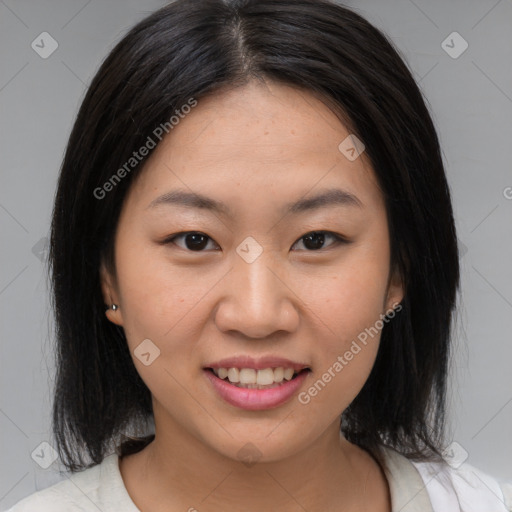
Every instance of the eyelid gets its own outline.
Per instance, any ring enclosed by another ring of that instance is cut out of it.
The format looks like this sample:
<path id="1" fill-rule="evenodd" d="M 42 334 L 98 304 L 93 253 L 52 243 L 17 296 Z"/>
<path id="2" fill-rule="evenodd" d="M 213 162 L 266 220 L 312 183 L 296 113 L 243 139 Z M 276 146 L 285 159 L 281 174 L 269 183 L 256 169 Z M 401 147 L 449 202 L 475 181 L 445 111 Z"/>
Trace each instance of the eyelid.
<path id="1" fill-rule="evenodd" d="M 192 251 L 188 249 L 178 246 L 174 241 L 175 238 L 182 237 L 191 234 L 202 235 L 206 237 L 211 241 L 218 247 L 218 243 L 211 237 L 205 233 L 200 231 L 195 231 L 184 231 L 173 234 L 168 236 L 159 242 L 162 245 L 167 245 L 172 244 L 177 245 L 177 247 L 191 253 L 195 253 L 208 252 L 203 250 L 201 251 Z"/>
<path id="2" fill-rule="evenodd" d="M 293 243 L 292 247 L 309 235 L 314 234 L 323 234 L 331 237 L 334 239 L 334 243 L 330 244 L 325 248 L 323 247 L 317 250 L 306 250 L 305 252 L 313 253 L 325 251 L 332 247 L 338 246 L 341 244 L 348 244 L 351 242 L 347 238 L 340 234 L 326 230 L 313 230 L 305 233 L 301 236 Z M 191 234 L 203 235 L 219 247 L 219 244 L 211 237 L 205 233 L 200 231 L 182 231 L 169 236 L 159 242 L 162 245 L 175 244 L 173 239 Z M 198 251 L 194 251 L 178 246 L 179 248 L 192 253 L 196 253 L 209 252 L 204 250 Z"/>
<path id="3" fill-rule="evenodd" d="M 307 236 L 313 234 L 322 234 L 330 236 L 334 239 L 334 243 L 320 249 L 316 250 L 310 250 L 304 251 L 310 253 L 314 253 L 318 252 L 319 253 L 338 246 L 341 244 L 347 244 L 351 242 L 348 239 L 341 235 L 331 231 L 325 230 L 314 230 L 306 233 L 300 237 L 294 243 L 292 247 L 296 245 L 297 243 L 301 241 Z"/>

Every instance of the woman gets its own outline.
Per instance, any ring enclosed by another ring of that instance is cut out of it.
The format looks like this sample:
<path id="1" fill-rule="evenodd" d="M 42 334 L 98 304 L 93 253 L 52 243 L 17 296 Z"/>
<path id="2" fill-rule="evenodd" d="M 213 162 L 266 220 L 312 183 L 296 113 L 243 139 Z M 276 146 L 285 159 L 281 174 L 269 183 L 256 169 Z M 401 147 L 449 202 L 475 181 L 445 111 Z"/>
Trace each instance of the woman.
<path id="1" fill-rule="evenodd" d="M 193 1 L 177 0 L 137 24 L 110 53 L 91 84 L 72 131 L 60 175 L 53 217 L 50 255 L 58 337 L 58 369 L 53 418 L 57 449 L 72 477 L 23 500 L 11 510 L 194 511 L 248 510 L 496 511 L 512 510 L 506 486 L 475 468 L 446 456 L 444 434 L 445 396 L 451 325 L 459 282 L 458 250 L 451 201 L 436 132 L 421 94 L 408 69 L 384 35 L 358 15 L 332 2 L 313 0 Z"/>

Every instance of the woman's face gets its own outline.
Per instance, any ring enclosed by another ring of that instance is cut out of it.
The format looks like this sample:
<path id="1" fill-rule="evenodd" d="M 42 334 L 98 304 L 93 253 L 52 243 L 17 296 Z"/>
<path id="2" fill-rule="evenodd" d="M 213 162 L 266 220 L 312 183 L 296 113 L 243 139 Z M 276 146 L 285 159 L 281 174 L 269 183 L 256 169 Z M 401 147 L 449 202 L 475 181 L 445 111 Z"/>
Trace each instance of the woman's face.
<path id="1" fill-rule="evenodd" d="M 245 456 L 247 450 L 256 452 L 260 461 L 277 460 L 301 451 L 339 428 L 339 416 L 361 389 L 368 377 L 378 350 L 383 315 L 403 298 L 399 279 L 389 279 L 390 259 L 389 235 L 383 198 L 365 154 L 350 150 L 349 132 L 326 106 L 310 94 L 283 85 L 251 83 L 245 87 L 198 101 L 154 150 L 143 171 L 131 187 L 122 209 L 115 240 L 116 280 L 102 270 L 105 302 L 119 304 L 119 310 L 106 312 L 110 321 L 123 326 L 136 369 L 152 393 L 157 439 L 169 432 L 185 432 L 203 445 L 234 460 Z M 255 377 L 260 384 L 267 389 L 247 389 Z M 217 368 L 240 368 L 227 373 Z M 300 374 L 288 382 L 292 370 Z"/>

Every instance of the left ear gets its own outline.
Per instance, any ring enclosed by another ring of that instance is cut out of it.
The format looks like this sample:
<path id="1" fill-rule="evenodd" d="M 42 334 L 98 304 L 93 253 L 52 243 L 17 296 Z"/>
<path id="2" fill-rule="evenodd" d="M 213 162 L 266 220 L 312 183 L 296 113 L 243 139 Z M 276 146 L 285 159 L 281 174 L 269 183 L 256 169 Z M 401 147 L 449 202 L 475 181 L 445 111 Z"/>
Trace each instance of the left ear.
<path id="1" fill-rule="evenodd" d="M 111 322 L 122 327 L 123 323 L 122 311 L 119 306 L 119 298 L 114 278 L 107 269 L 103 261 L 102 262 L 100 268 L 100 279 L 103 298 L 105 303 L 110 308 L 105 311 L 106 318 Z M 118 309 L 114 311 L 111 308 L 112 304 L 118 305 Z"/>
<path id="2" fill-rule="evenodd" d="M 404 296 L 404 286 L 402 278 L 399 271 L 396 269 L 392 271 L 388 284 L 385 303 L 385 311 L 388 311 L 392 309 L 396 308 L 397 304 L 401 302 Z"/>

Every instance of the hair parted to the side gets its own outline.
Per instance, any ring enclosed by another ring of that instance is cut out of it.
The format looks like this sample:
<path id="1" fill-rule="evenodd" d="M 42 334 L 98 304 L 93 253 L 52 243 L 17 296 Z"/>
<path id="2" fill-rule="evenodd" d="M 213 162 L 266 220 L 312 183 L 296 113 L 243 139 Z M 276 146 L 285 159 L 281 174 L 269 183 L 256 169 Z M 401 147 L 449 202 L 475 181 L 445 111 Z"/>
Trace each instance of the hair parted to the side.
<path id="1" fill-rule="evenodd" d="M 245 84 L 252 79 L 280 82 L 313 93 L 337 113 L 351 132 L 363 141 L 385 199 L 390 235 L 392 267 L 401 274 L 405 288 L 401 311 L 384 326 L 376 361 L 367 382 L 343 415 L 341 429 L 348 440 L 380 457 L 379 447 L 385 443 L 414 460 L 438 459 L 444 438 L 446 381 L 450 351 L 450 333 L 459 284 L 458 249 L 451 202 L 437 134 L 423 97 L 408 68 L 387 38 L 359 14 L 327 0 L 177 0 L 147 17 L 132 28 L 112 50 L 93 79 L 80 108 L 65 153 L 58 184 L 51 227 L 50 266 L 56 325 L 56 379 L 53 409 L 53 428 L 60 459 L 70 472 L 100 463 L 131 427 L 142 431 L 152 419 L 151 395 L 132 362 L 123 329 L 107 321 L 99 279 L 102 260 L 114 276 L 114 236 L 122 204 L 131 183 L 144 166 L 145 158 L 100 200 L 94 194 L 146 141 L 148 136 L 192 98 L 199 102 L 207 95 Z M 139 450 L 154 437 L 150 435 L 137 444 L 136 439 L 122 445 L 121 454 Z"/>

